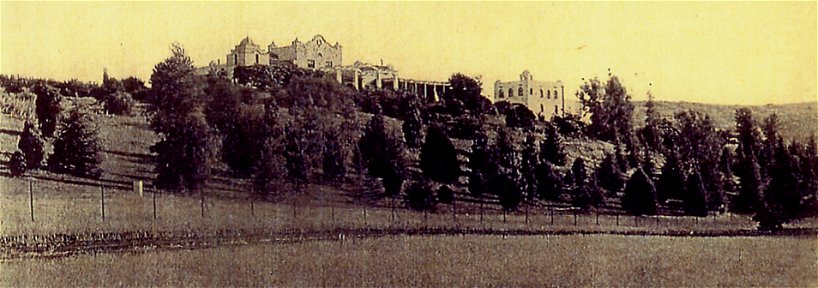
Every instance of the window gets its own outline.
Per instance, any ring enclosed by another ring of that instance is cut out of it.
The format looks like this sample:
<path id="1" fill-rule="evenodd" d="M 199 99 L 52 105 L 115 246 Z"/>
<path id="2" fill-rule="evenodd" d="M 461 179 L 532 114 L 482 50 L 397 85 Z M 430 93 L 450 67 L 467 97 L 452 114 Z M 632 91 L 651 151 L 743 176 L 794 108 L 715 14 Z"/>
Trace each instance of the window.
<path id="1" fill-rule="evenodd" d="M 504 91 L 501 89 L 500 89 L 498 94 L 498 98 L 504 98 Z"/>
<path id="2" fill-rule="evenodd" d="M 544 105 L 542 104 L 540 104 L 540 109 L 541 107 L 540 112 L 540 113 L 544 112 Z"/>
<path id="3" fill-rule="evenodd" d="M 554 90 L 554 99 L 558 99 L 558 94 L 557 90 Z"/>
<path id="4" fill-rule="evenodd" d="M 530 92 L 529 95 L 533 95 L 533 88 L 530 88 Z"/>
<path id="5" fill-rule="evenodd" d="M 514 93 L 513 95 L 513 89 L 511 88 L 509 88 L 508 93 L 508 97 L 513 97 Z"/>
<path id="6" fill-rule="evenodd" d="M 255 56 L 255 64 L 259 64 L 259 56 L 257 53 Z"/>
<path id="7" fill-rule="evenodd" d="M 549 89 L 547 92 L 547 99 L 551 99 L 551 92 Z"/>
<path id="8" fill-rule="evenodd" d="M 518 89 L 518 96 L 523 96 L 523 89 L 524 88 L 520 87 Z"/>
<path id="9" fill-rule="evenodd" d="M 315 60 L 313 60 L 309 59 L 308 61 L 307 59 L 307 67 L 310 68 L 315 68 Z"/>
<path id="10" fill-rule="evenodd" d="M 554 114 L 558 114 L 558 107 L 556 104 L 554 107 Z"/>
<path id="11" fill-rule="evenodd" d="M 544 96 L 544 94 L 543 89 L 540 89 L 540 97 L 543 98 Z"/>
<path id="12" fill-rule="evenodd" d="M 233 64 L 236 65 L 238 65 L 238 55 L 236 54 L 234 54 L 234 60 Z"/>

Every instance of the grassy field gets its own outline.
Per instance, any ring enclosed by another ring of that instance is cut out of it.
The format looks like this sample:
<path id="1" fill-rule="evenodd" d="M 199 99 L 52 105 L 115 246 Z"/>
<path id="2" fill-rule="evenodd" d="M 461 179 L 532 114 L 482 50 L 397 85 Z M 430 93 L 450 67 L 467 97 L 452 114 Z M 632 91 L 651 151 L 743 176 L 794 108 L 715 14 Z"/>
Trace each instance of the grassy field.
<path id="1" fill-rule="evenodd" d="M 683 237 L 594 235 L 590 236 L 564 235 L 560 236 L 479 236 L 395 237 L 308 242 L 289 244 L 266 244 L 221 247 L 209 249 L 164 251 L 124 254 L 102 254 L 53 259 L 22 259 L 0 263 L 0 286 L 278 286 L 301 287 L 334 286 L 382 286 L 391 287 L 422 286 L 442 287 L 463 286 L 494 286 L 539 287 L 547 286 L 658 287 L 706 286 L 733 287 L 763 286 L 768 287 L 818 286 L 815 239 L 798 237 Z"/>

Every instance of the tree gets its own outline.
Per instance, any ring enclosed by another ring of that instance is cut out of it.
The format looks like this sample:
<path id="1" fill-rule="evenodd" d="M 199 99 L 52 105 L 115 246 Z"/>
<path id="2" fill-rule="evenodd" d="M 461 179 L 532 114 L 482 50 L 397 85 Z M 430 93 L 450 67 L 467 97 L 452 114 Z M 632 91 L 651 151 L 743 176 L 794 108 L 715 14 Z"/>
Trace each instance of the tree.
<path id="1" fill-rule="evenodd" d="M 735 117 L 739 143 L 737 151 L 737 167 L 735 167 L 735 174 L 739 179 L 739 189 L 737 197 L 733 204 L 734 211 L 741 213 L 751 213 L 761 206 L 761 193 L 765 181 L 762 179 L 761 168 L 758 162 L 758 156 L 760 137 L 752 112 L 749 108 L 736 109 Z"/>
<path id="2" fill-rule="evenodd" d="M 347 152 L 346 147 L 342 145 L 339 133 L 333 129 L 325 131 L 325 139 L 326 139 L 323 152 L 323 164 L 322 166 L 325 179 L 335 181 L 341 179 L 346 173 L 346 166 L 345 161 Z"/>
<path id="3" fill-rule="evenodd" d="M 505 174 L 498 174 L 489 181 L 489 189 L 499 195 L 500 203 L 504 210 L 509 211 L 516 210 L 522 201 L 523 200 L 521 188 L 519 187 L 518 182 L 513 179 L 511 175 Z"/>
<path id="4" fill-rule="evenodd" d="M 436 193 L 438 203 L 448 204 L 452 204 L 454 201 L 454 191 L 447 185 L 443 185 L 438 188 L 438 189 Z"/>
<path id="5" fill-rule="evenodd" d="M 107 94 L 104 99 L 104 106 L 106 111 L 111 114 L 118 115 L 130 115 L 133 107 L 135 103 L 130 93 L 122 91 L 117 91 L 110 94 Z"/>
<path id="6" fill-rule="evenodd" d="M 591 123 L 586 127 L 588 134 L 604 141 L 618 141 L 616 139 L 629 141 L 631 138 L 633 105 L 630 101 L 631 97 L 627 92 L 625 88 L 620 82 L 619 78 L 615 76 L 611 76 L 608 81 L 604 84 L 595 78 L 583 83 L 577 93 L 585 113 L 590 114 L 590 119 Z"/>
<path id="7" fill-rule="evenodd" d="M 193 73 L 194 69 L 193 63 L 180 45 L 174 44 L 171 49 L 172 55 L 155 66 L 151 78 L 150 99 L 147 111 L 150 118 L 150 126 L 159 136 L 159 141 L 151 147 L 151 152 L 156 154 L 155 158 L 156 186 L 161 189 L 174 189 L 186 188 L 190 190 L 197 190 L 203 186 L 210 177 L 210 166 L 207 159 L 212 148 L 208 140 L 210 133 L 204 114 L 204 105 L 207 101 L 199 78 Z"/>
<path id="8" fill-rule="evenodd" d="M 92 125 L 93 121 L 88 114 L 78 111 L 80 110 L 76 108 L 71 110 L 68 116 L 62 120 L 59 133 L 54 143 L 54 150 L 48 161 L 48 165 L 51 170 L 58 173 L 66 173 L 81 177 L 86 177 L 99 178 L 103 171 L 98 167 L 102 160 L 100 156 L 101 148 L 97 134 L 97 128 Z"/>
<path id="9" fill-rule="evenodd" d="M 770 180 L 764 191 L 762 206 L 758 207 L 754 219 L 759 221 L 759 229 L 764 230 L 771 230 L 780 229 L 783 224 L 798 217 L 801 198 L 797 186 L 799 177 L 797 164 L 795 160 L 786 148 L 781 138 L 777 137 L 778 140 L 775 145 L 770 165 L 769 172 Z M 768 137 L 776 137 L 777 133 L 774 130 Z"/>
<path id="10" fill-rule="evenodd" d="M 633 174 L 626 185 L 622 199 L 622 206 L 625 210 L 634 215 L 654 215 L 657 213 L 656 190 L 654 185 L 645 172 L 639 167 Z"/>
<path id="11" fill-rule="evenodd" d="M 525 141 L 523 144 L 523 148 L 521 152 L 521 186 L 524 196 L 532 200 L 538 191 L 537 186 L 538 185 L 536 170 L 539 165 L 538 158 L 538 154 L 536 150 L 537 143 L 535 138 L 531 133 L 527 133 Z"/>
<path id="12" fill-rule="evenodd" d="M 672 150 L 667 150 L 665 158 L 665 163 L 661 170 L 661 175 L 658 180 L 657 190 L 659 202 L 663 203 L 669 199 L 680 199 L 689 193 L 685 190 L 685 174 L 678 158 L 676 151 Z M 697 177 L 701 177 L 699 174 Z"/>
<path id="13" fill-rule="evenodd" d="M 273 181 L 281 179 L 286 175 L 286 160 L 283 156 L 284 151 L 283 138 L 283 131 L 278 122 L 279 120 L 278 109 L 273 102 L 265 105 L 265 111 L 261 135 L 264 141 L 259 149 L 259 157 L 255 160 L 253 172 L 253 182 L 256 193 L 263 194 L 268 194 L 273 191 L 272 186 Z"/>
<path id="14" fill-rule="evenodd" d="M 562 184 L 562 179 L 550 162 L 541 162 L 538 167 L 537 174 L 538 183 L 537 187 L 539 196 L 543 199 L 550 200 L 556 200 L 563 193 Z"/>
<path id="15" fill-rule="evenodd" d="M 405 149 L 405 145 L 401 140 L 402 137 L 398 137 L 387 133 L 383 115 L 376 113 L 372 118 L 365 129 L 363 134 L 358 142 L 358 148 L 360 152 L 361 160 L 371 177 L 376 178 L 381 178 L 385 189 L 385 193 L 389 195 L 395 195 L 399 192 L 406 175 L 406 162 L 404 154 Z"/>
<path id="16" fill-rule="evenodd" d="M 25 159 L 25 166 L 27 170 L 38 169 L 41 165 L 44 158 L 44 143 L 34 125 L 27 120 L 24 124 L 24 128 L 20 136 L 17 147 L 23 155 Z"/>
<path id="17" fill-rule="evenodd" d="M 700 174 L 701 173 L 695 172 L 688 179 L 686 186 L 686 193 L 684 195 L 684 210 L 687 215 L 700 216 L 700 217 L 707 216 L 708 207 L 706 190 Z"/>
<path id="18" fill-rule="evenodd" d="M 27 168 L 26 160 L 24 155 L 21 151 L 17 150 L 11 156 L 9 160 L 9 169 L 10 173 L 13 177 L 17 177 L 21 176 L 26 172 Z"/>
<path id="19" fill-rule="evenodd" d="M 460 73 L 454 73 L 449 79 L 449 89 L 446 89 L 444 96 L 444 101 L 447 106 L 456 101 L 461 103 L 465 109 L 473 113 L 482 113 L 488 110 L 490 106 L 490 101 L 481 95 L 482 89 L 482 84 L 479 78 L 473 78 Z"/>
<path id="20" fill-rule="evenodd" d="M 599 182 L 601 187 L 611 192 L 615 193 L 621 190 L 625 183 L 625 177 L 619 169 L 618 165 L 616 165 L 614 155 L 609 153 L 605 157 L 600 163 L 596 175 L 596 177 Z"/>
<path id="21" fill-rule="evenodd" d="M 39 124 L 40 130 L 45 137 L 51 137 L 54 135 L 58 122 L 60 111 L 60 104 L 62 97 L 56 88 L 43 84 L 38 84 L 33 87 L 33 92 L 37 97 L 35 103 L 35 111 Z"/>
<path id="22" fill-rule="evenodd" d="M 291 126 L 287 128 L 285 150 L 284 157 L 286 161 L 287 174 L 290 181 L 294 182 L 296 186 L 304 183 L 309 179 L 310 171 L 307 161 L 307 140 L 302 129 Z"/>
<path id="23" fill-rule="evenodd" d="M 534 113 L 530 109 L 524 105 L 520 104 L 514 104 L 510 110 L 505 115 L 506 125 L 511 128 L 520 128 L 524 130 L 530 130 L 533 128 L 536 117 Z"/>
<path id="24" fill-rule="evenodd" d="M 654 150 L 659 150 L 661 143 L 661 137 L 659 129 L 660 121 L 660 113 L 655 109 L 654 96 L 648 91 L 648 99 L 644 104 L 646 111 L 645 125 L 640 132 L 641 136 L 644 141 L 647 148 Z"/>
<path id="25" fill-rule="evenodd" d="M 422 129 L 423 129 L 421 116 L 419 110 L 415 109 L 405 118 L 402 124 L 402 128 L 405 138 L 408 147 L 413 148 L 417 148 L 421 146 L 422 142 Z"/>
<path id="26" fill-rule="evenodd" d="M 575 160 L 571 168 L 574 183 L 572 193 L 572 205 L 584 209 L 588 208 L 593 204 L 592 193 L 589 183 L 587 170 L 584 159 L 578 156 Z"/>
<path id="27" fill-rule="evenodd" d="M 566 154 L 564 150 L 561 137 L 554 125 L 546 125 L 545 130 L 545 136 L 543 141 L 540 146 L 540 161 L 547 161 L 555 165 L 561 166 L 566 164 Z"/>
<path id="28" fill-rule="evenodd" d="M 432 191 L 430 182 L 424 179 L 412 182 L 407 188 L 405 198 L 409 207 L 415 210 L 434 210 L 436 205 L 435 195 Z"/>
<path id="29" fill-rule="evenodd" d="M 442 127 L 438 126 L 431 126 L 427 134 L 425 141 L 421 149 L 420 156 L 420 166 L 426 176 L 435 181 L 450 184 L 454 183 L 458 179 L 460 172 L 460 166 L 457 157 L 457 153 L 453 144 L 446 134 Z"/>
<path id="30" fill-rule="evenodd" d="M 497 168 L 491 156 L 497 152 L 491 150 L 488 144 L 488 140 L 484 130 L 480 129 L 477 133 L 474 138 L 469 156 L 469 161 L 468 165 L 470 169 L 469 180 L 469 191 L 474 195 L 479 197 L 487 191 L 487 184 L 489 180 L 493 178 L 497 171 Z"/>

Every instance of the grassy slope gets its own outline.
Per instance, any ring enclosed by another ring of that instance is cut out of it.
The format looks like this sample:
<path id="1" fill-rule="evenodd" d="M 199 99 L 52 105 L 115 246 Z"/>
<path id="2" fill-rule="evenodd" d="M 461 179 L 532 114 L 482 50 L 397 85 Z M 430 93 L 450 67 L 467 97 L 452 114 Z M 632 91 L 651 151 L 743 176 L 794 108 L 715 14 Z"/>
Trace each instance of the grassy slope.
<path id="1" fill-rule="evenodd" d="M 745 237 L 689 238 L 600 235 L 572 235 L 568 236 L 513 236 L 506 239 L 499 236 L 476 236 L 392 237 L 368 239 L 348 239 L 344 242 L 323 241 L 275 245 L 254 245 L 127 254 L 82 255 L 63 259 L 29 259 L 0 264 L 0 286 L 104 286 L 125 285 L 148 286 L 174 286 L 182 284 L 193 286 L 284 286 L 289 287 L 348 286 L 423 287 L 484 286 L 538 287 L 557 285 L 563 286 L 636 287 L 796 287 L 816 286 L 815 238 L 797 237 Z"/>
<path id="2" fill-rule="evenodd" d="M 735 130 L 735 120 L 734 118 L 735 110 L 739 108 L 748 107 L 752 110 L 754 118 L 760 122 L 766 117 L 773 113 L 777 113 L 780 120 L 780 132 L 785 139 L 798 139 L 803 141 L 811 135 L 818 135 L 818 102 L 812 102 L 777 105 L 749 106 L 745 105 L 720 105 L 684 102 L 673 102 L 657 101 L 656 106 L 661 115 L 667 117 L 672 118 L 675 113 L 691 109 L 703 112 L 709 115 L 718 128 Z M 634 118 L 635 125 L 640 126 L 644 124 L 644 102 L 637 102 L 633 104 L 636 106 Z"/>

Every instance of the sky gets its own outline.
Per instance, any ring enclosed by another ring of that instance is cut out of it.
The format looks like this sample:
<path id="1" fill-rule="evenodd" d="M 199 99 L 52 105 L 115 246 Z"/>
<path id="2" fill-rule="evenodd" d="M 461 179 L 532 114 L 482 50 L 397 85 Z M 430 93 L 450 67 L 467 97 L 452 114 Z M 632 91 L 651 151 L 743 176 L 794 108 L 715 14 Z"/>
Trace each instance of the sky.
<path id="1" fill-rule="evenodd" d="M 133 75 L 148 80 L 154 65 L 171 55 L 169 48 L 174 41 L 182 44 L 196 65 L 203 66 L 225 56 L 246 35 L 265 48 L 272 41 L 279 45 L 287 44 L 296 38 L 305 41 L 320 33 L 331 43 L 339 42 L 343 47 L 343 65 L 357 61 L 391 64 L 399 70 L 400 77 L 444 81 L 454 72 L 481 77 L 485 94 L 491 96 L 494 81 L 516 81 L 523 70 L 529 70 L 536 80 L 563 81 L 567 93 L 574 93 L 584 80 L 597 77 L 605 81 L 610 73 L 619 77 L 635 100 L 644 100 L 649 90 L 657 100 L 754 105 L 817 101 L 816 2 L 689 2 L 685 3 L 607 2 L 453 2 L 329 2 L 217 2 L 184 2 L 162 3 L 95 2 L 51 3 L 1 1 L 0 6 L 0 73 L 67 80 L 72 78 L 101 82 L 103 67 L 113 77 L 122 78 Z"/>

